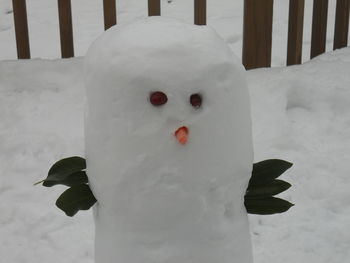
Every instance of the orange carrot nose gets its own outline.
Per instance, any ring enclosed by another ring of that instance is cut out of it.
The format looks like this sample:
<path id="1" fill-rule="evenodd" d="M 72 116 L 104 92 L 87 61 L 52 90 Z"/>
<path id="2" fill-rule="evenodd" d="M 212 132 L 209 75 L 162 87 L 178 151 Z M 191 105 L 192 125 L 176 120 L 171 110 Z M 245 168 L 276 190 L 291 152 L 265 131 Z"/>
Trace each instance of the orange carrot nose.
<path id="1" fill-rule="evenodd" d="M 176 137 L 178 142 L 182 145 L 185 145 L 186 144 L 188 140 L 189 132 L 188 128 L 185 126 L 183 126 L 176 130 L 175 134 L 175 138 Z"/>

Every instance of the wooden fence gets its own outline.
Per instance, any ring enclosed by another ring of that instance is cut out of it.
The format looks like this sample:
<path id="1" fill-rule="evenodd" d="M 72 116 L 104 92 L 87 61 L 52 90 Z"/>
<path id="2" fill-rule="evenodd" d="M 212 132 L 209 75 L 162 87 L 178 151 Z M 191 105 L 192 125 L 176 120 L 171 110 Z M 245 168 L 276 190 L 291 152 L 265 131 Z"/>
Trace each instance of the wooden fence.
<path id="1" fill-rule="evenodd" d="M 247 69 L 251 69 L 261 67 L 271 67 L 272 33 L 273 0 L 245 0 L 244 11 L 243 48 L 243 63 Z M 302 50 L 304 18 L 304 0 L 289 0 L 289 14 L 288 37 L 286 65 L 302 64 Z M 310 59 L 325 52 L 328 10 L 328 0 L 314 0 L 313 6 L 312 30 Z M 347 46 L 349 22 L 349 14 L 350 0 L 337 0 L 336 9 L 336 15 L 334 41 L 333 50 Z"/>
<path id="2" fill-rule="evenodd" d="M 244 15 L 243 38 L 242 61 L 246 69 L 250 69 L 262 67 L 271 67 L 271 62 L 273 23 L 273 0 L 242 0 L 244 3 Z M 304 16 L 304 0 L 289 0 L 289 15 L 288 38 L 286 65 L 302 64 L 302 51 Z M 311 40 L 311 48 L 310 59 L 325 52 L 328 9 L 328 0 L 314 0 L 313 5 L 312 33 Z M 26 6 L 26 0 L 13 0 L 13 6 L 18 59 L 30 59 L 30 52 Z M 62 58 L 74 57 L 74 48 L 71 4 L 71 0 L 58 0 L 58 6 L 61 49 Z M 337 0 L 333 50 L 347 46 L 349 20 L 350 0 Z M 104 20 L 104 28 L 106 30 L 117 23 L 116 0 L 103 0 Z M 198 25 L 206 25 L 207 15 L 207 5 L 206 0 L 194 0 L 194 23 Z M 161 0 L 148 0 L 148 16 L 161 16 Z"/>

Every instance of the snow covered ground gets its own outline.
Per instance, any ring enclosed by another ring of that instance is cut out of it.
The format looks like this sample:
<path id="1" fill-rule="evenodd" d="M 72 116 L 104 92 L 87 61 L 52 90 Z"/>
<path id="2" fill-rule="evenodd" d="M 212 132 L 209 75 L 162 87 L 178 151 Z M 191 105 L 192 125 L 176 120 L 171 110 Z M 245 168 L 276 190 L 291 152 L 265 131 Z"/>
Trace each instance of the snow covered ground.
<path id="1" fill-rule="evenodd" d="M 248 72 L 248 78 L 252 100 L 253 130 L 256 161 L 271 158 L 281 158 L 293 162 L 295 166 L 282 177 L 294 186 L 282 196 L 296 204 L 288 213 L 274 216 L 250 216 L 255 258 L 255 263 L 291 263 L 300 262 L 323 263 L 346 263 L 350 257 L 350 169 L 349 165 L 350 147 L 350 47 L 334 52 L 328 53 L 300 66 L 253 70 Z M 0 263 L 39 263 L 43 262 L 62 263 L 93 263 L 93 224 L 91 211 L 78 213 L 74 218 L 68 218 L 53 205 L 64 187 L 47 188 L 31 185 L 46 176 L 48 168 L 58 159 L 73 155 L 84 155 L 83 127 L 84 89 L 82 82 L 82 57 L 66 60 L 0 61 L 0 258 Z M 33 56 L 53 58 L 59 56 L 56 1 L 28 0 Z M 75 13 L 76 55 L 83 55 L 92 40 L 100 33 L 103 27 L 100 2 L 89 0 L 75 0 L 72 7 Z M 231 45 L 239 56 L 241 43 L 241 1 L 216 0 L 218 5 L 212 0 L 210 4 L 210 22 Z M 11 0 L 0 0 L 0 59 L 14 59 L 16 55 L 13 35 L 12 18 L 10 11 Z M 287 1 L 276 1 L 273 64 L 283 65 L 285 58 L 285 47 L 287 23 Z M 120 20 L 125 22 L 144 15 L 145 7 L 136 0 L 120 2 Z M 184 0 L 173 0 L 173 9 L 164 2 L 165 11 L 178 16 L 183 7 L 193 5 Z M 335 1 L 330 0 L 328 51 L 331 46 Z M 312 1 L 306 0 L 306 11 L 309 23 Z M 308 58 L 309 36 L 304 43 L 304 56 Z M 185 19 L 190 19 L 191 11 L 180 14 Z M 306 25 L 305 34 L 311 33 Z"/>
<path id="2" fill-rule="evenodd" d="M 304 262 L 323 263 L 347 262 L 350 255 L 350 191 L 350 168 L 349 164 L 350 144 L 350 77 L 350 49 L 347 48 L 321 56 L 301 66 L 282 68 L 253 70 L 248 73 L 252 99 L 255 160 L 260 160 L 272 157 L 276 157 L 288 160 L 294 163 L 294 167 L 286 175 L 285 179 L 292 183 L 293 187 L 284 196 L 297 205 L 281 216 L 263 217 L 251 216 L 252 230 L 255 250 L 256 262 Z"/>
<path id="3" fill-rule="evenodd" d="M 281 158 L 293 162 L 294 166 L 283 178 L 294 185 L 283 197 L 297 204 L 288 213 L 275 216 L 250 216 L 256 263 L 293 263 L 297 262 L 336 263 L 346 262 L 350 255 L 350 191 L 349 163 L 350 149 L 350 88 L 350 47 L 324 55 L 304 65 L 285 68 L 264 69 L 249 71 L 248 77 L 252 99 L 255 155 L 256 162 L 267 158 Z M 57 187 L 50 189 L 31 185 L 46 176 L 47 170 L 54 161 L 72 155 L 83 155 L 83 107 L 85 99 L 81 75 L 81 58 L 52 61 L 44 60 L 0 62 L 0 199 L 0 263 L 23 262 L 81 263 L 92 262 L 93 254 L 93 225 L 91 212 L 80 212 L 75 218 L 68 218 L 54 206 L 55 200 L 64 188 Z"/>

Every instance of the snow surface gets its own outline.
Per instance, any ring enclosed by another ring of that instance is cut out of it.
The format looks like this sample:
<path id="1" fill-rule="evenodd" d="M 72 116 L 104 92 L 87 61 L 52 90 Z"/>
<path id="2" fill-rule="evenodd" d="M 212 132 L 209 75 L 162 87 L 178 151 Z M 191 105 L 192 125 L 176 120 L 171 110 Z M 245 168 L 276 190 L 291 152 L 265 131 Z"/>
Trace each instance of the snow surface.
<path id="1" fill-rule="evenodd" d="M 281 178 L 291 182 L 294 186 L 282 196 L 297 205 L 285 214 L 273 216 L 249 216 L 254 248 L 255 263 L 291 263 L 300 262 L 323 263 L 345 263 L 350 257 L 350 181 L 349 177 L 350 95 L 350 49 L 343 49 L 322 56 L 304 65 L 285 68 L 261 69 L 248 72 L 248 81 L 251 94 L 255 161 L 271 158 L 281 158 L 294 162 L 294 167 Z M 45 177 L 49 167 L 57 160 L 68 156 L 84 154 L 83 115 L 85 101 L 82 72 L 83 59 L 76 58 L 68 60 L 56 60 L 6 61 L 0 62 L 0 206 L 0 263 L 39 263 L 43 262 L 62 263 L 93 263 L 94 224 L 91 211 L 78 213 L 74 218 L 68 218 L 54 206 L 55 200 L 65 187 L 44 188 L 39 186 L 33 188 L 31 184 Z M 33 57 L 56 58 L 60 56 L 56 1 L 32 0 L 27 2 L 32 53 Z M 209 21 L 231 46 L 237 55 L 241 54 L 242 1 L 220 0 L 209 0 Z M 87 0 L 73 0 L 73 8 L 76 55 L 84 55 L 89 45 L 103 30 L 101 1 Z M 274 16 L 273 65 L 285 64 L 288 1 L 275 1 Z M 0 59 L 16 59 L 15 43 L 10 0 L 0 0 Z M 120 0 L 119 5 L 119 22 L 123 23 L 146 16 L 146 1 L 132 0 Z M 169 6 L 163 1 L 164 10 L 168 15 L 192 21 L 192 1 L 174 0 Z M 306 0 L 303 61 L 308 61 L 310 44 L 312 0 Z M 330 0 L 327 41 L 327 50 L 331 50 L 335 8 L 335 0 Z"/>
<path id="2" fill-rule="evenodd" d="M 350 256 L 350 205 L 349 148 L 350 126 L 350 79 L 350 48 L 323 55 L 304 65 L 282 68 L 252 70 L 248 72 L 248 81 L 251 93 L 255 160 L 259 161 L 268 158 L 281 158 L 294 162 L 294 167 L 282 177 L 294 185 L 282 196 L 297 205 L 285 214 L 271 216 L 250 216 L 255 263 L 290 263 L 301 262 L 324 263 L 344 263 Z M 0 140 L 1 144 L 0 159 L 0 225 L 0 263 L 16 262 L 35 263 L 39 262 L 68 263 L 75 262 L 80 263 L 93 262 L 93 239 L 94 226 L 91 211 L 78 213 L 75 218 L 68 218 L 54 206 L 55 200 L 65 188 L 32 187 L 32 183 L 42 179 L 53 162 L 61 158 L 73 155 L 83 155 L 83 106 L 85 102 L 83 82 L 81 71 L 83 60 L 75 58 L 70 60 L 49 61 L 41 60 L 0 62 Z"/>
<path id="3" fill-rule="evenodd" d="M 252 253 L 247 214 L 244 204 L 244 197 L 251 174 L 253 162 L 252 134 L 249 96 L 245 78 L 245 70 L 223 39 L 209 27 L 197 26 L 172 19 L 160 17 L 152 17 L 127 25 L 113 27 L 93 43 L 86 56 L 87 113 L 85 135 L 88 178 L 94 195 L 98 201 L 95 214 L 96 234 L 96 263 L 124 262 L 137 263 L 195 263 L 199 262 L 206 263 L 252 263 Z M 164 92 L 168 98 L 167 104 L 156 107 L 149 102 L 150 93 L 159 91 Z M 187 145 L 181 145 L 174 136 L 176 131 L 184 125 L 190 131 Z M 192 94 L 201 94 L 203 101 L 200 108 L 193 108 L 189 101 Z"/>

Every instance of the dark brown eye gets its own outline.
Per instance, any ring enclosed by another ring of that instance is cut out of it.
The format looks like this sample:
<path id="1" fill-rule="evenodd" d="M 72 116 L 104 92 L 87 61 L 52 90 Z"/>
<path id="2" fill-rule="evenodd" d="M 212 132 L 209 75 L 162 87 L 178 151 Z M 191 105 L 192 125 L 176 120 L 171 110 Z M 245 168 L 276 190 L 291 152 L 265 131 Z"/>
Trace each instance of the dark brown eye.
<path id="1" fill-rule="evenodd" d="M 190 98 L 190 102 L 193 107 L 195 108 L 199 108 L 201 106 L 202 102 L 202 98 L 200 94 L 192 94 Z"/>
<path id="2" fill-rule="evenodd" d="M 168 99 L 165 93 L 159 91 L 151 93 L 150 98 L 150 102 L 155 106 L 159 106 L 164 105 L 167 101 Z"/>

